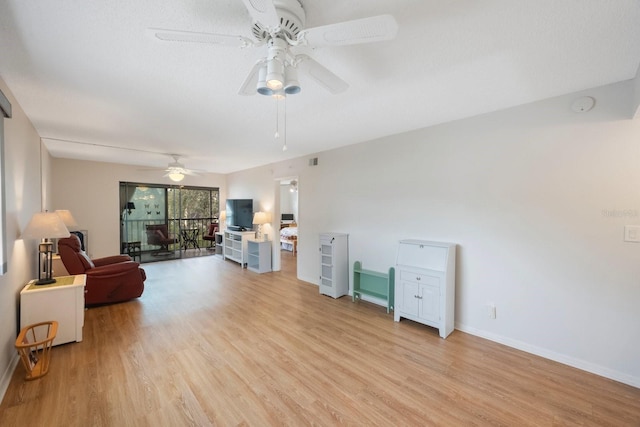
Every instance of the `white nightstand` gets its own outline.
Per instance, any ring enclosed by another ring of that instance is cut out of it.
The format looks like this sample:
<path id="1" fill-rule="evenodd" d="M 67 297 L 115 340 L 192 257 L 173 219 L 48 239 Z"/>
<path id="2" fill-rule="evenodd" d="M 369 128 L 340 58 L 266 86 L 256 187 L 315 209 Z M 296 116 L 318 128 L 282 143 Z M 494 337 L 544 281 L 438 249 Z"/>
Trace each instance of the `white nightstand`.
<path id="1" fill-rule="evenodd" d="M 21 328 L 40 322 L 54 320 L 59 322 L 58 330 L 53 345 L 82 341 L 82 331 L 84 323 L 84 290 L 86 282 L 86 275 L 80 275 L 56 277 L 57 282 L 50 285 L 35 285 L 32 280 L 20 291 L 20 318 Z"/>

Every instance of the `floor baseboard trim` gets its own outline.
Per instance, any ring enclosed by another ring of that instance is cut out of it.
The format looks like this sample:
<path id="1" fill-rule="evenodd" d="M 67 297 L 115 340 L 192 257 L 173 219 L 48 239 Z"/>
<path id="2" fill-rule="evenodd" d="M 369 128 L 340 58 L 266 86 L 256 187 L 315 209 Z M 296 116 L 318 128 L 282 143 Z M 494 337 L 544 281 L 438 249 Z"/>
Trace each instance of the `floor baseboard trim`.
<path id="1" fill-rule="evenodd" d="M 520 350 L 582 370 L 600 376 L 632 386 L 640 389 L 640 378 L 623 373 L 589 362 L 571 357 L 523 342 L 460 324 L 456 324 L 456 329 L 469 334 L 476 336 Z"/>
<path id="2" fill-rule="evenodd" d="M 10 384 L 10 382 L 16 367 L 20 359 L 18 354 L 16 353 L 10 362 L 2 376 L 0 380 L 0 403 L 4 398 L 5 394 Z"/>

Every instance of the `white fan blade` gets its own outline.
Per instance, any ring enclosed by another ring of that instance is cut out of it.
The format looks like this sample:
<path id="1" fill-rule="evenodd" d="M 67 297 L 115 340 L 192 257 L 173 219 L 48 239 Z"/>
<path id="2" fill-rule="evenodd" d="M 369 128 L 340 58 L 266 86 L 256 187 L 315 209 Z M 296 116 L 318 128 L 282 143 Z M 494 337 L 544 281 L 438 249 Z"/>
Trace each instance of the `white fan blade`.
<path id="1" fill-rule="evenodd" d="M 336 94 L 340 93 L 346 90 L 349 86 L 346 82 L 322 65 L 307 55 L 299 55 L 295 57 L 301 61 L 299 66 L 306 74 L 331 93 Z"/>
<path id="2" fill-rule="evenodd" d="M 380 15 L 377 16 L 312 28 L 301 31 L 298 36 L 298 41 L 302 44 L 307 44 L 313 46 L 337 46 L 375 42 L 393 39 L 397 35 L 398 26 L 394 17 L 390 15 Z"/>
<path id="3" fill-rule="evenodd" d="M 252 69 L 245 79 L 238 92 L 241 95 L 255 95 L 257 90 L 258 77 L 260 68 L 263 66 L 266 61 L 264 58 L 256 62 Z"/>
<path id="4" fill-rule="evenodd" d="M 273 0 L 242 0 L 254 21 L 256 21 L 269 28 L 272 29 L 279 27 L 280 23 L 280 19 L 278 16 Z"/>
<path id="5" fill-rule="evenodd" d="M 148 35 L 162 41 L 171 41 L 212 44 L 234 47 L 245 47 L 254 44 L 251 40 L 245 37 L 237 35 L 227 35 L 208 33 L 193 32 L 172 30 L 153 28 L 148 28 L 146 31 Z"/>
<path id="6" fill-rule="evenodd" d="M 169 170 L 167 169 L 163 171 L 167 173 L 166 174 L 162 176 L 167 177 L 172 173 L 176 172 L 180 173 L 184 175 L 194 176 L 198 176 L 198 172 L 188 169 L 179 169 Z"/>

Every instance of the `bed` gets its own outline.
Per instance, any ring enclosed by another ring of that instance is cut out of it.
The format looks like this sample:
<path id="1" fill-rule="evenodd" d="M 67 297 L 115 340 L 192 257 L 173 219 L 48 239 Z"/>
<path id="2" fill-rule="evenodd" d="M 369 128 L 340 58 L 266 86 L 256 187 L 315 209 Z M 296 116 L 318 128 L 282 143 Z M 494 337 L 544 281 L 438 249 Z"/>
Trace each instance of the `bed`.
<path id="1" fill-rule="evenodd" d="M 296 224 L 294 224 L 281 228 L 280 232 L 280 236 L 281 248 L 284 250 L 291 251 L 295 257 L 297 253 L 297 248 L 298 228 Z"/>

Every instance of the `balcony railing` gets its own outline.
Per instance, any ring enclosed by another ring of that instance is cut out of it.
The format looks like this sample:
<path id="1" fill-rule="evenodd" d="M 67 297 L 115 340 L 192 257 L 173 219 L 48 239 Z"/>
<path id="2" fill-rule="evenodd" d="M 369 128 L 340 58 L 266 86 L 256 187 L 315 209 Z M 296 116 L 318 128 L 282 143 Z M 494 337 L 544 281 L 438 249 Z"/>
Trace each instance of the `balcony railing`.
<path id="1" fill-rule="evenodd" d="M 158 249 L 158 245 L 147 245 L 146 225 L 167 224 L 170 235 L 178 239 L 178 243 L 169 247 L 170 250 L 177 250 L 181 248 L 182 240 L 182 230 L 197 230 L 197 236 L 196 240 L 201 249 L 209 246 L 210 242 L 203 240 L 203 236 L 207 233 L 209 226 L 212 222 L 218 222 L 217 218 L 193 218 L 189 219 L 170 219 L 166 221 L 160 220 L 125 220 L 124 225 L 122 243 L 129 242 L 140 242 L 142 252 L 153 251 Z"/>

